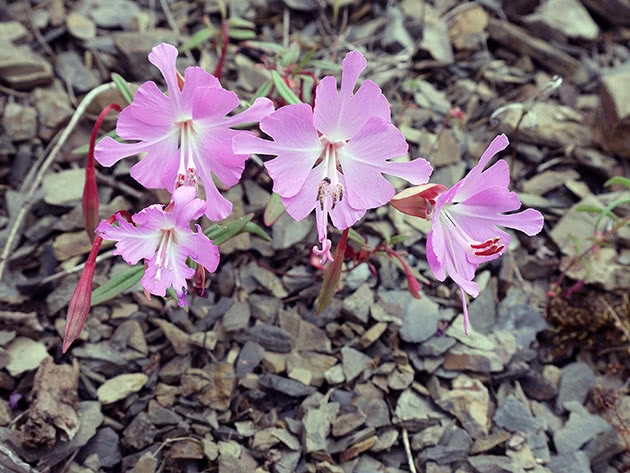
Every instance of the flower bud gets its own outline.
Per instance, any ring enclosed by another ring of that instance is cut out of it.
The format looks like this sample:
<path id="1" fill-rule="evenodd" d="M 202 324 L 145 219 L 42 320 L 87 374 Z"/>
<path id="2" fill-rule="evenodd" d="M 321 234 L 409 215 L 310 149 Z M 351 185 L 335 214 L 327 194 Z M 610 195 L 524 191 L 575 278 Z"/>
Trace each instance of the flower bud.
<path id="1" fill-rule="evenodd" d="M 403 213 L 421 218 L 426 219 L 430 216 L 437 197 L 443 192 L 447 190 L 446 186 L 439 184 L 425 184 L 408 188 L 395 195 L 390 202 L 392 206 Z"/>

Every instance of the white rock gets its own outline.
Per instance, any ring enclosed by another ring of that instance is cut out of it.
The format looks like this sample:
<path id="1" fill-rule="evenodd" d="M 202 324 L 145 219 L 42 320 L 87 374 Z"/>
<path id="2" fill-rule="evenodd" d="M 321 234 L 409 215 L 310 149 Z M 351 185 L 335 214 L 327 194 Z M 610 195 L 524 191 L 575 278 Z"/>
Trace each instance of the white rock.
<path id="1" fill-rule="evenodd" d="M 110 404 L 126 398 L 130 394 L 138 391 L 145 385 L 148 380 L 148 376 L 143 373 L 133 373 L 129 374 L 123 374 L 108 380 L 96 390 L 99 401 L 103 404 Z"/>
<path id="2" fill-rule="evenodd" d="M 48 356 L 47 348 L 44 344 L 25 337 L 18 337 L 11 342 L 7 349 L 9 356 L 9 362 L 6 368 L 12 376 L 17 376 L 25 372 L 38 368 L 42 360 Z"/>

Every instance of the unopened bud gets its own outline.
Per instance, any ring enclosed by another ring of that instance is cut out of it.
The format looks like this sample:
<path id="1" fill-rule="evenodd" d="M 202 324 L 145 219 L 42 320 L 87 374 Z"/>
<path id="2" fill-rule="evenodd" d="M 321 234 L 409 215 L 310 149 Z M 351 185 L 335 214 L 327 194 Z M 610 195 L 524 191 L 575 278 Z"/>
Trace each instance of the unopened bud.
<path id="1" fill-rule="evenodd" d="M 404 190 L 394 196 L 390 203 L 396 209 L 406 214 L 426 219 L 431 215 L 435 201 L 440 194 L 447 190 L 446 186 L 439 184 L 425 184 L 423 185 L 411 187 Z"/>

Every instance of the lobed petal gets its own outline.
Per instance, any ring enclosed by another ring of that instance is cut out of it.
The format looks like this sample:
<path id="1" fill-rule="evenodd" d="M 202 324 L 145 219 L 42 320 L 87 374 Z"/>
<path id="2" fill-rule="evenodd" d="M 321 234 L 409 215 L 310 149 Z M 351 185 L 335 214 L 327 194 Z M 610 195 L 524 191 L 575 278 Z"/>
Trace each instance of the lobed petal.
<path id="1" fill-rule="evenodd" d="M 138 227 L 134 228 L 141 228 L 145 230 L 154 230 L 159 231 L 171 227 L 173 223 L 165 211 L 163 206 L 159 204 L 155 204 L 141 210 L 141 211 L 132 216 L 132 220 Z"/>
<path id="2" fill-rule="evenodd" d="M 173 193 L 179 165 L 180 152 L 176 134 L 171 134 L 168 138 L 153 144 L 145 150 L 148 154 L 143 158 L 130 169 L 130 175 L 137 181 L 145 187 L 150 188 L 164 188 Z"/>
<path id="3" fill-rule="evenodd" d="M 166 43 L 161 43 L 153 48 L 148 57 L 149 61 L 159 69 L 166 82 L 168 88 L 169 98 L 175 105 L 176 110 L 182 111 L 181 92 L 177 81 L 176 62 L 178 51 L 174 46 Z"/>
<path id="4" fill-rule="evenodd" d="M 342 230 L 346 229 L 354 224 L 365 215 L 367 209 L 356 209 L 351 206 L 346 196 L 344 196 L 341 201 L 337 202 L 334 209 L 328 210 L 333 224 L 337 229 Z M 339 182 L 345 187 L 345 181 L 344 176 L 338 173 Z M 333 199 L 330 196 L 329 199 Z"/>
<path id="5" fill-rule="evenodd" d="M 206 197 L 206 203 L 205 214 L 210 220 L 217 221 L 222 220 L 230 214 L 232 207 L 232 203 L 225 199 L 218 190 L 212 178 L 212 170 L 209 166 L 207 160 L 196 160 L 197 170 L 204 186 Z"/>
<path id="6" fill-rule="evenodd" d="M 394 186 L 381 175 L 385 172 L 400 175 L 399 170 L 404 174 L 416 177 L 428 177 L 426 166 L 430 169 L 427 162 L 411 164 L 419 169 L 410 173 L 411 167 L 397 166 L 404 163 L 390 163 L 387 159 L 403 156 L 407 153 L 408 146 L 404 136 L 392 125 L 379 118 L 371 117 L 363 128 L 344 146 L 339 149 L 338 153 L 339 159 L 347 185 L 346 193 L 350 205 L 356 209 L 366 209 L 378 207 L 390 201 L 395 193 Z"/>
<path id="7" fill-rule="evenodd" d="M 259 122 L 260 120 L 274 112 L 274 106 L 272 101 L 264 97 L 258 97 L 255 101 L 249 108 L 235 115 L 225 118 L 222 124 L 224 126 L 233 126 L 251 123 Z"/>
<path id="8" fill-rule="evenodd" d="M 225 120 L 225 116 L 233 110 L 239 105 L 239 99 L 235 92 L 216 87 L 201 87 L 194 90 L 192 105 L 192 117 L 196 126 L 204 127 L 222 125 Z"/>
<path id="9" fill-rule="evenodd" d="M 319 186 L 324 176 L 325 166 L 321 162 L 315 168 L 311 169 L 301 189 L 294 195 L 290 197 L 281 197 L 283 203 L 288 214 L 295 220 L 299 221 L 303 219 L 311 213 L 319 203 L 318 198 L 318 192 Z"/>
<path id="10" fill-rule="evenodd" d="M 184 85 L 181 93 L 182 113 L 184 111 L 188 114 L 192 114 L 195 92 L 200 88 L 208 87 L 221 89 L 222 87 L 218 79 L 200 67 L 192 66 L 186 68 L 184 72 Z"/>
<path id="11" fill-rule="evenodd" d="M 141 281 L 143 287 L 152 294 L 165 297 L 167 288 L 173 287 L 179 299 L 184 300 L 182 305 L 186 305 L 184 296 L 187 286 L 187 280 L 193 276 L 195 271 L 186 265 L 186 261 L 187 255 L 185 249 L 175 244 L 168 253 L 168 265 L 162 268 L 158 278 L 157 271 L 158 269 L 155 264 L 155 256 L 149 261 L 143 277 Z"/>
<path id="12" fill-rule="evenodd" d="M 197 233 L 192 233 L 185 236 L 180 243 L 181 247 L 186 254 L 197 263 L 201 265 L 210 272 L 215 272 L 219 264 L 220 256 L 218 246 L 215 245 L 202 233 L 200 225 L 196 225 Z"/>
<path id="13" fill-rule="evenodd" d="M 117 214 L 117 219 L 119 226 L 115 227 L 103 220 L 96 229 L 102 238 L 104 239 L 117 241 L 115 250 L 113 254 L 122 256 L 125 261 L 129 264 L 135 264 L 141 259 L 148 259 L 153 257 L 155 253 L 161 237 L 161 231 L 140 226 L 136 227 L 128 222 L 119 214 Z M 150 207 L 144 210 L 152 209 Z"/>
<path id="14" fill-rule="evenodd" d="M 206 208 L 206 201 L 196 198 L 197 191 L 195 187 L 191 186 L 182 186 L 174 190 L 172 197 L 174 204 L 173 208 L 170 214 L 170 218 L 180 232 L 183 230 L 190 233 L 190 222 L 199 218 L 204 212 Z"/>
<path id="15" fill-rule="evenodd" d="M 490 186 L 503 186 L 507 187 L 509 183 L 509 170 L 506 161 L 499 161 L 484 173 L 484 168 L 493 157 L 508 146 L 509 142 L 505 134 L 501 134 L 494 138 L 482 155 L 477 165 L 473 167 L 465 177 L 461 181 L 460 189 L 455 201 L 462 201 L 475 194 L 482 188 Z"/>
<path id="16" fill-rule="evenodd" d="M 203 166 L 211 170 L 218 178 L 222 183 L 228 186 L 232 186 L 238 183 L 245 167 L 245 163 L 249 156 L 246 154 L 238 154 L 234 153 L 232 145 L 233 139 L 238 134 L 248 132 L 242 132 L 221 127 L 205 129 L 196 140 L 194 160 L 198 167 Z"/>
<path id="17" fill-rule="evenodd" d="M 250 154 L 255 153 L 275 155 L 276 158 L 266 162 L 265 166 L 274 182 L 273 191 L 286 198 L 291 197 L 298 193 L 304 184 L 313 166 L 323 151 L 323 146 L 313 125 L 313 115 L 311 107 L 307 104 L 298 104 L 283 107 L 261 120 L 260 128 L 274 139 L 274 141 L 262 140 L 241 132 L 233 138 L 233 152 L 241 154 Z"/>
<path id="18" fill-rule="evenodd" d="M 352 95 L 355 86 L 359 76 L 366 67 L 367 63 L 363 55 L 358 51 L 352 51 L 347 53 L 342 63 L 342 77 L 340 94 L 342 98 L 346 98 Z"/>

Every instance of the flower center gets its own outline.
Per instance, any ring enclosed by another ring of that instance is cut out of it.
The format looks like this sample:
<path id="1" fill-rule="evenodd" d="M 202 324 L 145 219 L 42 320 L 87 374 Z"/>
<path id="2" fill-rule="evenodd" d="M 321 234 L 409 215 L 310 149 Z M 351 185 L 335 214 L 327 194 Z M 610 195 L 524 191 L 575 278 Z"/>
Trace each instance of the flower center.
<path id="1" fill-rule="evenodd" d="M 157 269 L 155 277 L 156 282 L 160 280 L 162 267 L 168 270 L 174 268 L 170 259 L 169 251 L 172 245 L 176 245 L 177 244 L 175 232 L 174 228 L 160 230 L 162 235 L 156 251 L 156 256 L 155 265 Z"/>
<path id="2" fill-rule="evenodd" d="M 500 237 L 496 236 L 483 242 L 476 240 L 468 234 L 464 228 L 457 222 L 455 209 L 458 204 L 446 204 L 440 209 L 439 219 L 447 234 L 455 239 L 466 252 L 469 256 L 476 257 L 492 256 L 499 253 L 504 249 L 504 245 L 500 244 Z"/>
<path id="3" fill-rule="evenodd" d="M 195 163 L 193 157 L 196 151 L 196 146 L 195 141 L 197 133 L 192 119 L 185 119 L 175 123 L 178 129 L 178 140 L 180 155 L 180 159 L 175 188 L 177 188 L 183 185 L 197 186 L 198 181 Z"/>
<path id="4" fill-rule="evenodd" d="M 330 205 L 330 210 L 334 209 L 337 203 L 343 199 L 344 193 L 344 186 L 339 182 L 338 173 L 342 173 L 342 169 L 338 157 L 338 149 L 342 147 L 345 143 L 344 141 L 338 142 L 334 142 L 322 135 L 321 139 L 324 144 L 324 150 L 322 154 L 322 158 L 324 169 L 324 177 L 320 183 L 316 199 L 319 201 L 320 210 L 328 213 L 329 195 L 332 201 Z"/>

